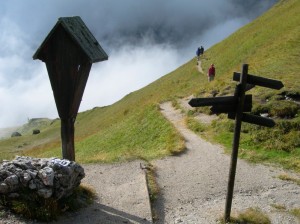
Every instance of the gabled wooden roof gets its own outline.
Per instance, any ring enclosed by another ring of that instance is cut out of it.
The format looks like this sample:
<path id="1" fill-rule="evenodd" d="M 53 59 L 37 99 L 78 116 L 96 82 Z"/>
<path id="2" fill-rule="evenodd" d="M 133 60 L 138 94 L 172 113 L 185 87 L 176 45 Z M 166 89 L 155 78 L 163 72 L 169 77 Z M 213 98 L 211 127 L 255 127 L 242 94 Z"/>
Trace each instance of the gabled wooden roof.
<path id="1" fill-rule="evenodd" d="M 60 17 L 55 25 L 36 52 L 33 56 L 33 59 L 40 59 L 39 56 L 40 51 L 42 50 L 44 46 L 51 37 L 59 25 L 62 25 L 66 32 L 70 34 L 70 36 L 78 45 L 85 53 L 91 63 L 103 61 L 108 59 L 108 55 L 106 53 L 102 48 L 98 42 L 86 26 L 82 20 L 79 16 L 74 16 L 76 17 Z"/>

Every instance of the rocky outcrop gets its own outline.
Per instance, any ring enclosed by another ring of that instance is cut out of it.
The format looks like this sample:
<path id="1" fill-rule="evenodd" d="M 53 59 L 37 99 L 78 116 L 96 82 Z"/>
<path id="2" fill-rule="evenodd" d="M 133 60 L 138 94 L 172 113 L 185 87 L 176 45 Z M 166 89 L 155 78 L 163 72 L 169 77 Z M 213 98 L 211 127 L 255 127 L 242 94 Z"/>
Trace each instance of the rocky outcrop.
<path id="1" fill-rule="evenodd" d="M 32 134 L 35 135 L 40 133 L 40 130 L 38 129 L 34 129 Z"/>
<path id="2" fill-rule="evenodd" d="M 11 137 L 16 137 L 23 136 L 18 132 L 13 132 L 11 135 Z"/>
<path id="3" fill-rule="evenodd" d="M 14 160 L 10 161 L 4 160 L 0 166 L 0 195 L 6 195 L 10 197 L 17 197 L 22 193 L 25 188 L 37 193 L 40 197 L 47 198 L 51 197 L 58 199 L 71 195 L 76 187 L 78 186 L 85 175 L 84 170 L 80 165 L 75 162 L 64 159 L 52 158 L 39 158 L 23 157 L 18 156 Z"/>

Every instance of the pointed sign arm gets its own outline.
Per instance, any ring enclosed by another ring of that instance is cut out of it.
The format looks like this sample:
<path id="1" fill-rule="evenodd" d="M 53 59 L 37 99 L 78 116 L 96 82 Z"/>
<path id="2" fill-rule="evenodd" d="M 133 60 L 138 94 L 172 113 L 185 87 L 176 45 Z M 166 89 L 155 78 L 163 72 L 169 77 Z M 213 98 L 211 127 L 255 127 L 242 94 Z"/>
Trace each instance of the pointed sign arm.
<path id="1" fill-rule="evenodd" d="M 277 89 L 278 90 L 282 88 L 284 86 L 282 82 L 280 81 L 266 78 L 253 75 L 248 74 L 247 77 L 247 81 L 245 81 L 249 84 L 256 85 L 273 89 Z M 233 80 L 236 81 L 240 81 L 240 73 L 236 72 L 234 72 L 233 76 Z"/>
<path id="2" fill-rule="evenodd" d="M 206 106 L 211 106 L 221 104 L 236 104 L 237 100 L 237 98 L 233 96 L 222 96 L 224 97 L 219 97 L 201 98 L 194 98 L 189 101 L 189 105 L 193 107 Z"/>

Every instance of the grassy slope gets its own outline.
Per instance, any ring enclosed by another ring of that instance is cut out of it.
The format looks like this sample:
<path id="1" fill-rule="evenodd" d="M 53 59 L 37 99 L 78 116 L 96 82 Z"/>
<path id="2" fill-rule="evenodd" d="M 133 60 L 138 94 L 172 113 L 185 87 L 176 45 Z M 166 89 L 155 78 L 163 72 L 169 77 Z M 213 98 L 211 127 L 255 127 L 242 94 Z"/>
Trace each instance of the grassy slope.
<path id="1" fill-rule="evenodd" d="M 244 62 L 249 64 L 249 73 L 273 79 L 281 80 L 284 84 L 284 88 L 280 90 L 273 90 L 261 87 L 256 87 L 248 92 L 254 95 L 254 110 L 259 106 L 264 105 L 269 108 L 270 113 L 272 110 L 283 111 L 288 103 L 294 107 L 297 106 L 291 102 L 272 100 L 272 98 L 279 98 L 279 94 L 300 94 L 299 72 L 300 68 L 300 28 L 299 24 L 300 18 L 299 12 L 300 8 L 300 2 L 295 0 L 281 1 L 265 14 L 236 32 L 228 38 L 211 48 L 207 54 L 208 60 L 203 63 L 206 68 L 210 63 L 215 63 L 218 70 L 219 80 L 216 85 L 220 94 L 226 94 L 233 91 L 226 88 L 228 80 L 232 79 L 232 71 L 241 71 L 241 66 Z M 275 162 L 300 172 L 299 123 L 300 123 L 299 110 L 299 105 L 298 108 L 298 116 L 289 121 L 294 126 L 293 130 L 286 133 L 284 127 L 287 121 L 280 119 L 276 119 L 278 125 L 274 128 L 270 129 L 266 128 L 261 129 L 254 125 L 255 133 L 250 136 L 244 133 L 241 138 L 241 156 L 254 161 L 260 161 Z M 217 141 L 227 145 L 230 149 L 232 135 L 227 130 L 215 137 Z M 283 143 L 288 142 L 295 142 L 296 148 L 282 150 L 272 150 L 275 148 L 284 148 Z M 258 137 L 266 144 L 253 143 Z M 249 125 L 243 124 L 244 129 L 249 130 Z"/>
<path id="2" fill-rule="evenodd" d="M 93 109 L 79 114 L 75 125 L 76 157 L 77 162 L 113 162 L 139 158 L 151 159 L 179 152 L 184 148 L 184 141 L 167 121 L 161 115 L 158 108 L 160 102 L 194 94 L 205 95 L 214 90 L 218 91 L 219 95 L 232 94 L 235 84 L 232 80 L 232 71 L 239 71 L 242 63 L 250 63 L 249 73 L 282 80 L 285 86 L 283 91 L 298 91 L 300 84 L 296 80 L 297 75 L 296 71 L 300 71 L 299 54 L 299 46 L 300 34 L 298 21 L 300 21 L 298 13 L 300 8 L 300 2 L 295 0 L 282 1 L 265 14 L 204 53 L 207 60 L 203 60 L 203 69 L 207 70 L 210 63 L 215 63 L 217 70 L 217 80 L 212 83 L 207 83 L 205 75 L 199 74 L 196 68 L 194 59 L 183 65 L 173 72 L 168 74 L 140 90 L 131 93 L 113 105 L 105 107 Z M 15 154 L 24 154 L 38 157 L 61 156 L 60 145 L 59 120 L 50 126 L 42 130 L 40 135 L 33 136 L 29 135 L 0 141 L 1 158 L 11 159 Z M 264 95 L 278 93 L 264 88 L 257 87 L 251 90 L 254 95 L 262 97 Z"/>
<path id="3" fill-rule="evenodd" d="M 284 83 L 286 90 L 299 89 L 299 83 L 294 81 L 300 68 L 300 57 L 299 46 L 300 42 L 299 9 L 299 1 L 291 0 L 285 0 L 276 5 L 265 14 L 236 32 L 228 38 L 211 48 L 207 55 L 209 59 L 205 64 L 206 68 L 210 62 L 215 62 L 218 72 L 227 83 L 227 78 L 232 76 L 232 72 L 241 69 L 241 64 L 246 63 L 250 64 L 249 73 L 280 80 Z M 257 95 L 266 90 L 265 88 L 256 89 Z"/>

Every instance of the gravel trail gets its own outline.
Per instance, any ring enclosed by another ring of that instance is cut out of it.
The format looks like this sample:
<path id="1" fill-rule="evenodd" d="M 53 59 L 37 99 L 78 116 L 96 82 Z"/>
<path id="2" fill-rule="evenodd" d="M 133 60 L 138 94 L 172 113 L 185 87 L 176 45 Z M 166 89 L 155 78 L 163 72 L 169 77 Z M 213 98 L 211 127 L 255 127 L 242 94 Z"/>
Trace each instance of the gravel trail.
<path id="1" fill-rule="evenodd" d="M 153 206 L 158 218 L 154 223 L 161 224 L 181 223 L 188 224 L 211 224 L 218 223 L 217 219 L 223 216 L 224 210 L 230 160 L 230 156 L 224 154 L 222 147 L 205 141 L 187 128 L 184 121 L 184 115 L 172 107 L 170 102 L 160 104 L 162 113 L 175 126 L 185 139 L 187 151 L 180 155 L 168 157 L 151 162 L 156 167 L 157 181 L 161 189 L 160 194 Z M 139 224 L 152 222 L 149 199 L 144 172 L 141 168 L 141 160 L 126 163 L 102 165 L 104 164 L 83 165 L 86 173 L 83 183 L 90 185 L 96 190 L 98 197 L 97 201 L 91 206 L 87 208 L 60 218 L 58 222 L 52 222 L 58 224 L 78 223 L 105 224 L 134 223 Z M 300 207 L 300 186 L 290 182 L 281 180 L 277 177 L 282 173 L 299 179 L 300 176 L 280 169 L 262 165 L 250 164 L 242 160 L 238 160 L 234 194 L 231 213 L 233 215 L 246 209 L 258 207 L 271 218 L 273 224 L 296 224 L 300 222 L 287 212 L 292 209 Z M 0 215 L 0 224 L 28 224 L 39 223 L 35 221 L 29 222 L 9 213 Z M 208 123 L 212 120 L 204 116 L 198 119 L 203 119 Z M 188 106 L 185 101 L 181 100 L 186 110 Z M 275 209 L 276 205 L 285 209 Z"/>
<path id="2" fill-rule="evenodd" d="M 154 206 L 159 219 L 155 223 L 197 223 L 201 224 L 218 223 L 217 219 L 224 215 L 225 203 L 230 160 L 230 156 L 224 154 L 221 146 L 215 145 L 205 141 L 187 128 L 184 122 L 184 117 L 179 110 L 174 110 L 170 102 L 161 104 L 161 111 L 168 120 L 176 127 L 186 140 L 187 152 L 178 156 L 169 157 L 153 162 L 157 172 L 157 180 L 161 190 L 160 195 Z M 278 179 L 279 174 L 286 174 L 300 177 L 295 174 L 286 172 L 286 171 L 262 165 L 250 164 L 242 160 L 238 160 L 234 194 L 231 212 L 232 215 L 251 207 L 253 208 L 257 207 L 270 217 L 273 224 L 288 224 L 299 223 L 296 218 L 286 212 L 291 209 L 300 207 L 300 186 L 290 182 Z M 285 206 L 285 210 L 277 210 L 274 205 Z"/>
<path id="3" fill-rule="evenodd" d="M 86 176 L 82 181 L 83 184 L 90 186 L 97 192 L 97 200 L 92 205 L 77 212 L 67 213 L 56 221 L 50 222 L 53 224 L 122 224 L 126 223 L 135 224 L 148 224 L 152 223 L 152 215 L 148 192 L 144 170 L 141 169 L 141 165 L 142 161 L 132 161 L 132 162 L 113 164 L 88 164 L 83 165 Z M 0 224 L 43 224 L 36 221 L 31 221 L 23 219 L 9 212 L 5 214 L 0 214 Z"/>

